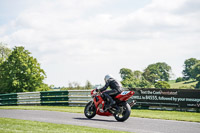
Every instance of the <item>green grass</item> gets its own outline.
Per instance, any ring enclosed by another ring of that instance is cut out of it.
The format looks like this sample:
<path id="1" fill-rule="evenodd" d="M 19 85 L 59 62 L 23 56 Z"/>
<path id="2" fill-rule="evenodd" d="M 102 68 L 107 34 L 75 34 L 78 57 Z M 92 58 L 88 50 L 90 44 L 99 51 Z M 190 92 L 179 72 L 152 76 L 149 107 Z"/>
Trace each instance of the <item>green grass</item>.
<path id="1" fill-rule="evenodd" d="M 170 88 L 175 89 L 193 89 L 192 85 L 193 86 L 195 86 L 197 83 L 197 81 L 193 81 L 191 80 L 179 82 L 176 83 L 175 80 L 170 80 L 168 83 L 170 84 Z"/>
<path id="2" fill-rule="evenodd" d="M 36 133 L 103 133 L 101 132 L 108 133 L 128 133 L 126 132 L 120 131 L 116 131 L 104 129 L 98 128 L 94 128 L 82 126 L 69 125 L 63 124 L 58 124 L 41 122 L 25 120 L 12 119 L 8 118 L 0 118 L 0 133 L 17 133 L 15 132 L 23 133 L 27 132 Z"/>
<path id="3" fill-rule="evenodd" d="M 15 109 L 30 110 L 40 110 L 55 111 L 64 112 L 79 113 L 83 113 L 84 111 L 84 107 L 76 107 L 60 106 L 0 106 L 0 109 Z"/>
<path id="4" fill-rule="evenodd" d="M 175 80 L 169 80 L 168 82 L 170 85 L 176 83 Z"/>
<path id="5" fill-rule="evenodd" d="M 200 122 L 200 113 L 188 112 L 171 111 L 166 111 L 150 110 L 132 110 L 131 116 L 133 117 L 150 118 L 157 119 L 172 120 L 185 121 L 196 122 Z"/>
<path id="6" fill-rule="evenodd" d="M 131 116 L 132 117 L 150 118 L 157 119 L 173 120 L 186 121 L 196 122 L 200 122 L 200 113 L 189 112 L 171 111 L 166 111 L 148 110 L 142 110 L 132 109 Z M 64 112 L 79 113 L 83 113 L 84 111 L 84 107 L 71 107 L 53 106 L 0 106 L 0 109 L 15 109 L 32 110 L 40 110 L 57 111 Z"/>

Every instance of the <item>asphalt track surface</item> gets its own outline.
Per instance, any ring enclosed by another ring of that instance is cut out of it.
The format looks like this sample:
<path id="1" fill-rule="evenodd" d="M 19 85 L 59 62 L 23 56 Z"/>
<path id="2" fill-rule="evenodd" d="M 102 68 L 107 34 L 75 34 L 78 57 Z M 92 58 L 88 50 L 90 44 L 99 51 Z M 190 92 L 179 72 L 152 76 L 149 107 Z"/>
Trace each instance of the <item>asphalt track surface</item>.
<path id="1" fill-rule="evenodd" d="M 200 123 L 192 122 L 177 121 L 171 120 L 166 120 L 152 119 L 142 118 L 130 117 L 127 121 L 123 122 L 117 122 L 114 117 L 110 116 L 111 117 L 100 116 L 96 115 L 93 119 L 88 119 L 83 115 L 85 114 L 72 113 L 60 112 L 52 111 L 30 110 L 4 110 L 0 109 L 0 117 L 5 118 L 10 118 L 28 120 L 53 123 L 61 124 L 65 124 L 76 125 L 92 127 L 108 129 L 114 130 L 125 131 L 133 132 L 138 133 L 200 133 Z"/>

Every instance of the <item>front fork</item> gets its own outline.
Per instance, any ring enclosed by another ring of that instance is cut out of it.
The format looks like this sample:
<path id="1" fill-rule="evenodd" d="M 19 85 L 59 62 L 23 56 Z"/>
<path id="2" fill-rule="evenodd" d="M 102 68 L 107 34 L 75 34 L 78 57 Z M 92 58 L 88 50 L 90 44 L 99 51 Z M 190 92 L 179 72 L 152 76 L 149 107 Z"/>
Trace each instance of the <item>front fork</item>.
<path id="1" fill-rule="evenodd" d="M 89 110 L 93 110 L 94 107 L 95 109 L 95 105 L 93 100 L 90 100 Z"/>

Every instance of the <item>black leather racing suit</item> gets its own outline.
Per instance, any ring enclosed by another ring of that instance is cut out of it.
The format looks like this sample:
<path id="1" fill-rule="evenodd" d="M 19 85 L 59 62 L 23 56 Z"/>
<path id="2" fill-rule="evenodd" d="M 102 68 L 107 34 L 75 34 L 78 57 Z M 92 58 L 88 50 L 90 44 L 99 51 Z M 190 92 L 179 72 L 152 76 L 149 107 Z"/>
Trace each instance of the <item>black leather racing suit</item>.
<path id="1" fill-rule="evenodd" d="M 107 99 L 108 99 L 110 105 L 113 105 L 114 103 L 114 102 L 111 96 L 115 96 L 121 93 L 122 92 L 121 88 L 121 84 L 119 82 L 112 78 L 110 78 L 106 83 L 104 87 L 100 89 L 101 92 L 104 91 L 106 92 L 102 92 L 104 93 L 102 95 Z M 110 90 L 105 91 L 107 89 L 109 86 L 111 90 Z"/>

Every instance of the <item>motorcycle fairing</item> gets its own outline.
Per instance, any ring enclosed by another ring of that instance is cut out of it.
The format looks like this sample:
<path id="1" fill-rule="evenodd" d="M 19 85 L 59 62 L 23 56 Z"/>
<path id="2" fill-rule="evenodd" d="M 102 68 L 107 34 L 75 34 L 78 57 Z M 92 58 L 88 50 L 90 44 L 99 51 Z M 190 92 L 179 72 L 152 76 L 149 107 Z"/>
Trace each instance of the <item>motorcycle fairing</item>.
<path id="1" fill-rule="evenodd" d="M 134 95 L 134 92 L 132 91 L 122 91 L 120 94 L 115 97 L 115 99 L 117 99 L 121 101 L 127 101 L 130 97 Z"/>
<path id="2" fill-rule="evenodd" d="M 96 112 L 98 115 L 107 116 L 111 116 L 112 114 L 108 111 L 104 112 L 104 109 L 105 103 L 101 96 L 98 96 L 94 97 L 94 103 L 96 108 Z"/>

